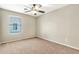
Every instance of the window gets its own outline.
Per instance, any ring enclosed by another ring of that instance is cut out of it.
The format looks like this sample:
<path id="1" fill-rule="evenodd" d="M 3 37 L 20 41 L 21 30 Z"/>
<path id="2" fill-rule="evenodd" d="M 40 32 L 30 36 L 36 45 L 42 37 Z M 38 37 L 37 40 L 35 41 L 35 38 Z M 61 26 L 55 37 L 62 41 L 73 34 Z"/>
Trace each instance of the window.
<path id="1" fill-rule="evenodd" d="M 21 18 L 15 16 L 11 16 L 10 19 L 9 30 L 10 28 L 10 33 L 17 33 L 21 32 Z"/>

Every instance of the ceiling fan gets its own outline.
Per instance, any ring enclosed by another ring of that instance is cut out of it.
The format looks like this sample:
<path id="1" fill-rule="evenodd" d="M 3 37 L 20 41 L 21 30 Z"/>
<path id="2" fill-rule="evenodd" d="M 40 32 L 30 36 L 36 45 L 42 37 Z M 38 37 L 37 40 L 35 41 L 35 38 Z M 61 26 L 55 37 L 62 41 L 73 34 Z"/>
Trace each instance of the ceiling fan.
<path id="1" fill-rule="evenodd" d="M 37 12 L 41 13 L 45 13 L 45 11 L 41 10 L 40 11 L 40 7 L 42 7 L 42 5 L 40 4 L 32 4 L 31 7 L 25 6 L 24 10 L 26 14 L 28 12 L 33 12 L 35 16 L 36 14 L 37 16 Z"/>

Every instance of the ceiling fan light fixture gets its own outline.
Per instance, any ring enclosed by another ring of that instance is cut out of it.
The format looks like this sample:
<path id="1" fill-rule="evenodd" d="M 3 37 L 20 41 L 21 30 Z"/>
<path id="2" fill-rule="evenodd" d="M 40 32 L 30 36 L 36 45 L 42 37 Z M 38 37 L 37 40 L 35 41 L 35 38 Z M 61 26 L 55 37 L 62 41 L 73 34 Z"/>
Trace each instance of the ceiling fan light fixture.
<path id="1" fill-rule="evenodd" d="M 37 15 L 37 13 L 34 13 L 34 15 Z"/>
<path id="2" fill-rule="evenodd" d="M 35 15 L 37 15 L 37 11 L 30 11 Z"/>

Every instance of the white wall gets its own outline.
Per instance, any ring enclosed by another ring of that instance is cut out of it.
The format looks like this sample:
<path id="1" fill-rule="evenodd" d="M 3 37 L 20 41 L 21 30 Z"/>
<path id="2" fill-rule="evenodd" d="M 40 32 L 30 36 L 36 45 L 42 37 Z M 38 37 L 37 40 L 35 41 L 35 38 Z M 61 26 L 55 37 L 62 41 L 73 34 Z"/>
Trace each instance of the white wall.
<path id="1" fill-rule="evenodd" d="M 0 43 L 2 38 L 2 33 L 1 33 L 1 19 L 0 19 Z M 0 12 L 0 18 L 1 18 L 1 12 Z M 1 10 L 0 10 L 1 11 Z"/>
<path id="2" fill-rule="evenodd" d="M 13 12 L 7 10 L 1 9 L 0 13 L 1 11 L 1 22 L 2 20 L 1 24 L 2 22 L 1 26 L 2 32 L 1 30 L 2 34 L 2 40 L 1 38 L 2 42 L 6 42 L 18 40 L 29 38 L 35 37 L 35 27 L 36 23 L 35 22 L 35 18 L 34 17 L 22 14 Z M 10 22 L 9 16 L 12 16 L 10 15 L 21 17 L 22 21 L 21 19 L 22 23 L 22 29 L 20 33 L 16 34 L 11 34 L 9 31 L 8 24 L 9 26 L 9 20 Z"/>
<path id="3" fill-rule="evenodd" d="M 79 5 L 70 5 L 63 8 L 61 8 L 59 9 L 54 11 L 42 16 L 38 17 L 38 20 L 37 23 L 38 21 L 37 25 L 38 23 L 37 30 L 38 37 L 40 37 L 46 39 L 50 41 L 52 41 L 62 44 L 70 46 L 74 48 L 78 48 L 79 50 Z"/>

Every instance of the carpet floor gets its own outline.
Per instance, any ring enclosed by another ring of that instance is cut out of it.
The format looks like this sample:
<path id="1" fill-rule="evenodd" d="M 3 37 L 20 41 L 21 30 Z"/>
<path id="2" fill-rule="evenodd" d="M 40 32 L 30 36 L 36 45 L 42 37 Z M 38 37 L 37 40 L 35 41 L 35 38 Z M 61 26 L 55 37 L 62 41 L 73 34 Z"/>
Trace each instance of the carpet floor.
<path id="1" fill-rule="evenodd" d="M 2 44 L 0 46 L 0 54 L 78 54 L 79 52 L 79 51 L 65 46 L 52 42 L 38 38 L 34 38 L 32 39 L 26 39 L 18 41 L 8 43 Z"/>

